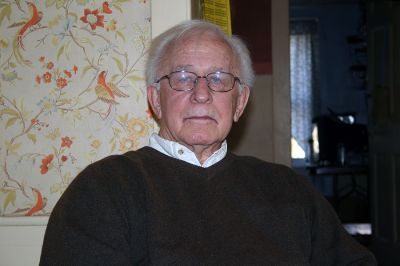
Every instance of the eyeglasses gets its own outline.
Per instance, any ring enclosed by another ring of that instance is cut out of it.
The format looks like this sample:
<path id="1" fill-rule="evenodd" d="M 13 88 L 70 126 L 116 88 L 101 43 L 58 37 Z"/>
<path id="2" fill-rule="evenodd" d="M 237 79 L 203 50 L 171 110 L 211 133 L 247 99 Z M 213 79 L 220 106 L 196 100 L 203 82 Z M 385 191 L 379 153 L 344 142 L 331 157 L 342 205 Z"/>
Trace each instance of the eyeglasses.
<path id="1" fill-rule="evenodd" d="M 236 81 L 238 81 L 240 85 L 241 83 L 239 78 L 230 73 L 226 72 L 219 71 L 208 74 L 204 76 L 200 76 L 193 72 L 182 70 L 180 71 L 175 71 L 158 79 L 155 83 L 159 83 L 162 79 L 168 79 L 171 88 L 177 91 L 189 91 L 193 89 L 200 78 L 205 78 L 209 89 L 216 92 L 227 92 L 233 89 Z"/>

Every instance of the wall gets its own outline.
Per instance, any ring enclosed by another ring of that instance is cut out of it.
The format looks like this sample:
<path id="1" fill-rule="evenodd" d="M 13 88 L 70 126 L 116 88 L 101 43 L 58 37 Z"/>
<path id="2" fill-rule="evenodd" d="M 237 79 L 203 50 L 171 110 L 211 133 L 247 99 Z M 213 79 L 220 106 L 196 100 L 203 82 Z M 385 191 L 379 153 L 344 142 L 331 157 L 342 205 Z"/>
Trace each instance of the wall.
<path id="1" fill-rule="evenodd" d="M 251 155 L 264 160 L 272 161 L 274 157 L 274 145 L 272 136 L 273 134 L 273 117 L 265 114 L 273 114 L 273 106 L 271 102 L 272 96 L 272 75 L 263 75 L 261 76 L 257 76 L 254 86 L 251 90 L 251 96 L 245 112 L 240 120 L 233 127 L 228 139 L 229 145 L 234 151 L 235 153 L 245 155 Z M 259 133 L 263 131 L 263 135 Z"/>
<path id="2" fill-rule="evenodd" d="M 3 129 L 2 140 L 0 144 L 0 197 L 0 219 L 18 216 L 48 216 L 60 196 L 76 175 L 89 164 L 111 154 L 119 154 L 133 149 L 137 149 L 147 144 L 149 136 L 158 129 L 148 109 L 144 73 L 146 51 L 151 38 L 150 3 L 143 1 L 107 2 L 63 1 L 29 2 L 21 4 L 6 4 L 2 6 L 0 20 L 2 49 L 0 51 L 1 78 L 0 85 L 0 125 Z M 133 10 L 126 13 L 122 10 Z"/>
<path id="3" fill-rule="evenodd" d="M 42 241 L 47 221 L 47 216 L 41 217 L 0 217 L 0 265 L 38 265 Z M 152 36 L 157 35 L 165 29 L 185 19 L 189 19 L 190 1 L 184 0 L 174 0 L 168 1 L 168 5 L 165 5 L 165 1 L 161 0 L 153 0 L 151 3 L 151 17 L 156 18 L 151 22 Z M 137 0 L 132 0 L 131 3 L 141 4 L 145 4 L 146 1 Z M 50 5 L 59 5 L 54 0 L 45 2 Z M 108 64 L 119 68 L 116 62 L 112 61 Z M 137 10 L 140 13 L 135 17 L 140 17 L 144 15 L 143 11 Z M 172 14 L 173 12 L 174 16 L 169 16 L 164 20 L 166 14 Z M 132 11 L 128 14 L 132 15 L 136 11 Z M 10 202 L 10 208 L 13 207 L 12 202 Z M 27 75 L 20 77 L 26 79 Z M 47 13 L 47 16 L 51 16 L 51 13 Z M 97 5 L 101 5 L 100 0 Z M 119 39 L 123 38 L 119 34 Z M 51 49 L 46 51 L 51 53 Z M 31 40 L 34 44 L 35 39 Z M 123 37 L 127 39 L 128 35 Z M 4 83 L 4 77 L 2 74 L 3 81 Z M 80 58 L 76 59 L 80 62 Z M 86 3 L 86 0 L 81 3 Z M 87 42 L 91 41 L 88 38 Z M 3 18 L 7 20 L 7 17 Z M 96 4 L 96 2 L 91 3 Z"/>
<path id="4" fill-rule="evenodd" d="M 357 117 L 361 123 L 367 123 L 367 108 L 365 91 L 357 90 L 353 85 L 349 68 L 352 63 L 349 46 L 347 42 L 347 37 L 351 35 L 357 35 L 360 18 L 360 12 L 358 4 L 354 3 L 348 4 L 320 4 L 291 6 L 290 11 L 290 17 L 318 18 L 319 23 L 320 51 L 320 92 L 321 114 L 329 114 L 328 107 L 337 112 L 354 112 L 358 114 Z"/>
<path id="5" fill-rule="evenodd" d="M 232 144 L 236 153 L 243 155 L 248 155 L 255 156 L 264 160 L 284 164 L 290 166 L 291 162 L 290 153 L 290 115 L 291 111 L 290 107 L 289 58 L 289 24 L 288 13 L 289 11 L 288 0 L 272 0 L 270 8 L 271 16 L 265 16 L 265 20 L 258 21 L 258 23 L 270 23 L 271 48 L 272 66 L 260 69 L 272 70 L 271 74 L 258 75 L 250 96 L 250 103 L 242 119 L 234 127 L 229 140 Z M 257 23 L 251 26 L 253 30 L 258 28 Z M 267 37 L 270 33 L 262 35 Z M 264 29 L 269 27 L 260 27 Z"/>
<path id="6" fill-rule="evenodd" d="M 289 165 L 290 161 L 290 98 L 288 72 L 288 55 L 288 0 L 272 0 L 271 10 L 272 14 L 272 63 L 274 67 L 273 75 L 259 76 L 253 89 L 250 109 L 244 122 L 249 128 L 243 133 L 244 137 L 237 147 L 237 151 L 241 154 L 254 155 L 266 160 L 279 162 Z M 30 218 L 18 217 L 9 222 L 2 220 L 0 226 L 0 265 L 38 265 L 41 244 L 47 221 L 47 217 L 34 217 Z M 176 23 L 190 17 L 190 0 L 169 0 L 167 6 L 164 0 L 151 0 L 153 36 Z M 237 125 L 236 128 L 243 130 L 242 125 Z"/>
<path id="7" fill-rule="evenodd" d="M 41 217 L 33 217 L 29 218 L 21 217 L 19 218 L 14 218 L 12 223 L 6 224 L 0 224 L 0 265 L 14 266 L 25 266 L 38 265 L 44 233 L 46 228 L 47 218 Z"/>

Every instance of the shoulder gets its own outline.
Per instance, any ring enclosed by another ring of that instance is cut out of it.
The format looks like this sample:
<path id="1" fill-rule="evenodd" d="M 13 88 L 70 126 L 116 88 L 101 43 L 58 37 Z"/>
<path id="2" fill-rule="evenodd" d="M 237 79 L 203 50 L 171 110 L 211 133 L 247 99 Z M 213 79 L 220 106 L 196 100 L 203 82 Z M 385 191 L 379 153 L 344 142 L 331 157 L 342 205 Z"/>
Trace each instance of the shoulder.
<path id="1" fill-rule="evenodd" d="M 257 183 L 265 187 L 270 191 L 272 190 L 279 191 L 281 194 L 284 191 L 288 193 L 293 193 L 293 195 L 307 195 L 315 193 L 315 190 L 307 177 L 298 174 L 294 170 L 287 166 L 280 164 L 269 162 L 250 156 L 240 156 L 232 154 L 233 158 L 233 165 L 237 172 L 240 172 L 248 181 L 252 180 Z"/>
<path id="2" fill-rule="evenodd" d="M 135 151 L 126 154 L 118 155 L 112 155 L 99 160 L 89 165 L 78 174 L 67 188 L 57 203 L 53 212 L 57 213 L 68 210 L 68 214 L 84 210 L 104 210 L 108 208 L 121 209 L 129 205 L 131 209 L 144 202 L 145 194 L 143 175 L 143 167 L 140 166 L 140 160 L 141 156 Z"/>
<path id="3" fill-rule="evenodd" d="M 269 162 L 250 156 L 240 156 L 232 154 L 234 160 L 234 164 L 241 168 L 245 169 L 246 171 L 257 172 L 258 174 L 267 175 L 272 177 L 276 176 L 277 177 L 298 177 L 298 174 L 293 171 L 290 167 L 280 164 Z"/>
<path id="4" fill-rule="evenodd" d="M 119 155 L 111 155 L 97 161 L 87 166 L 77 175 L 68 188 L 69 191 L 74 190 L 87 190 L 90 188 L 91 191 L 114 193 L 119 193 L 119 191 L 126 191 L 130 189 L 136 189 L 143 186 L 143 181 L 140 179 L 144 171 L 143 160 L 146 160 L 145 152 L 138 150 Z"/>
<path id="5" fill-rule="evenodd" d="M 126 165 L 132 166 L 132 164 L 137 164 L 144 160 L 146 160 L 147 157 L 150 158 L 152 153 L 153 153 L 151 148 L 147 147 L 142 148 L 135 151 L 130 151 L 126 153 L 118 155 L 111 155 L 103 158 L 87 166 L 89 167 L 86 167 L 90 169 L 95 168 L 114 167 L 118 167 Z"/>
<path id="6" fill-rule="evenodd" d="M 101 159 L 87 166 L 78 176 L 85 175 L 90 175 L 94 174 L 98 176 L 104 176 L 106 177 L 110 175 L 116 177 L 121 174 L 123 175 L 132 173 L 132 171 L 139 171 L 140 166 L 146 161 L 152 160 L 152 153 L 151 148 L 145 147 L 135 151 L 131 151 L 124 154 L 118 155 L 111 155 Z"/>

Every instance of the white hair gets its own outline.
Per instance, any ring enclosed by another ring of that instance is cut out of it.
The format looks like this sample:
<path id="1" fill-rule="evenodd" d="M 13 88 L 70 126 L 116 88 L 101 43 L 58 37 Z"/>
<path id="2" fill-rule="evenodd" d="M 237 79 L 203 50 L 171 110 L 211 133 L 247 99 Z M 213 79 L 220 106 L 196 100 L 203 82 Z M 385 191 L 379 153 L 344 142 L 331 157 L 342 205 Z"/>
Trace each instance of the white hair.
<path id="1" fill-rule="evenodd" d="M 243 41 L 235 35 L 231 36 L 226 35 L 220 28 L 220 27 L 212 23 L 201 20 L 188 20 L 190 21 L 185 21 L 171 28 L 155 38 L 152 42 L 149 51 L 146 72 L 146 77 L 147 85 L 151 85 L 155 83 L 159 77 L 161 69 L 171 47 L 172 47 L 181 40 L 186 37 L 197 35 L 201 33 L 209 32 L 214 34 L 218 38 L 229 46 L 232 50 L 233 54 L 236 58 L 239 65 L 239 77 L 242 83 L 239 87 L 241 89 L 243 85 L 250 87 L 252 87 L 255 78 L 249 51 Z"/>

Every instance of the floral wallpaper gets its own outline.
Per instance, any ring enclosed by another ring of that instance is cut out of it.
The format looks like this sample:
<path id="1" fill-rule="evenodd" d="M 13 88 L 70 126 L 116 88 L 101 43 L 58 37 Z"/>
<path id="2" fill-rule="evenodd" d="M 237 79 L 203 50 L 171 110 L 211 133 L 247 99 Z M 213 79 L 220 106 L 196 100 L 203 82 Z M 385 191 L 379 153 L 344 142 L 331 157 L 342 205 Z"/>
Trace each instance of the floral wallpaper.
<path id="1" fill-rule="evenodd" d="M 0 217 L 49 215 L 54 205 L 75 176 L 87 165 L 106 156 L 137 149 L 147 144 L 149 135 L 158 129 L 147 106 L 144 70 L 146 52 L 150 39 L 150 2 L 145 0 L 112 0 L 106 1 L 84 0 L 49 0 L 37 1 L 1 0 L 0 5 L 0 143 Z"/>

